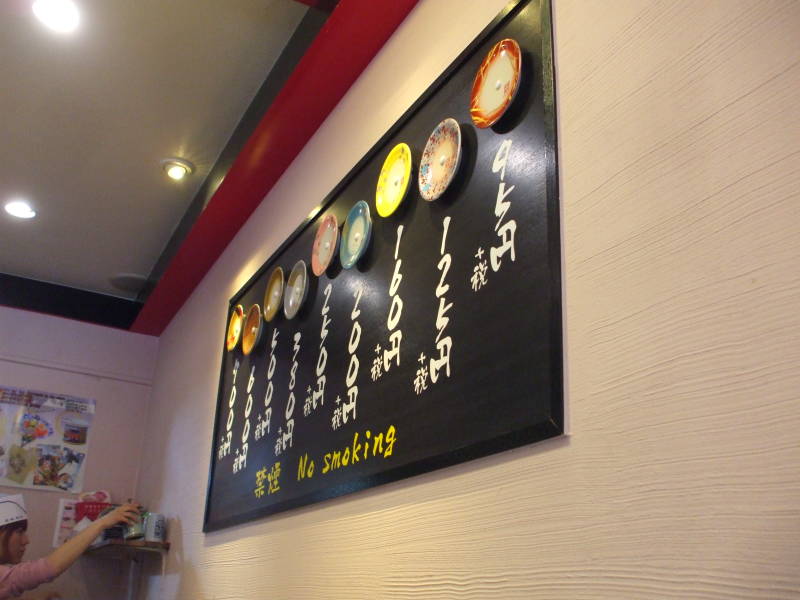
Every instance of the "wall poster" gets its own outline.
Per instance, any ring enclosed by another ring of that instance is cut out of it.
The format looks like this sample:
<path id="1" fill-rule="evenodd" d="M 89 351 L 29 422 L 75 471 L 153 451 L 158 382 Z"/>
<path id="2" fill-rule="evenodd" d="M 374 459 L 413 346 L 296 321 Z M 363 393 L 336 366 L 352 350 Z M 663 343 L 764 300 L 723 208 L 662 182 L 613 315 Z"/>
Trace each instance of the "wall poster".
<path id="1" fill-rule="evenodd" d="M 548 0 L 512 1 L 338 185 L 321 204 L 232 299 L 220 345 L 222 358 L 204 527 L 210 531 L 560 435 L 563 429 L 560 218 L 557 186 L 554 90 L 550 9 Z"/>
<path id="2" fill-rule="evenodd" d="M 54 491 L 81 492 L 83 484 L 83 467 L 88 450 L 88 435 L 95 409 L 95 401 L 63 395 L 4 387 L 0 387 L 0 485 L 23 487 Z"/>

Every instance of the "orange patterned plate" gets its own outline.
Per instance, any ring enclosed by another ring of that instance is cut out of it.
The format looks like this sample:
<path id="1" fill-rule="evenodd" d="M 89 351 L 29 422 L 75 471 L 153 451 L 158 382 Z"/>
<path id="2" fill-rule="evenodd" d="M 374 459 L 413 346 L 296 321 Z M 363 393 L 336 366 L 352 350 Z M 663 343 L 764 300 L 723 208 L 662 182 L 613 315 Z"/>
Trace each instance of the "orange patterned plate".
<path id="1" fill-rule="evenodd" d="M 488 128 L 497 122 L 506 111 L 512 102 L 519 87 L 521 72 L 521 51 L 517 42 L 509 37 L 495 44 L 482 62 L 477 72 L 472 88 L 470 106 L 470 114 L 475 125 L 479 128 Z"/>

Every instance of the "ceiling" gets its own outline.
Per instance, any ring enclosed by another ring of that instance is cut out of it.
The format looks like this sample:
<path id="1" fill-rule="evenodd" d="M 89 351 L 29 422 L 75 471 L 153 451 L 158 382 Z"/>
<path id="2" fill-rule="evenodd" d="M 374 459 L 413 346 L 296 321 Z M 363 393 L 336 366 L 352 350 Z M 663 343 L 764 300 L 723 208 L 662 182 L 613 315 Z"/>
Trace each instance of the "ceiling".
<path id="1" fill-rule="evenodd" d="M 25 195 L 39 213 L 32 221 L 18 221 L 0 211 L 0 304 L 159 336 L 237 232 L 418 1 L 396 0 L 387 3 L 364 0 L 233 0 L 227 2 L 175 0 L 166 3 L 149 0 L 74 0 L 84 12 L 81 26 L 73 36 L 58 36 L 44 29 L 31 15 L 31 0 L 1 0 L 0 11 L 0 64 L 3 147 L 0 157 L 0 204 L 14 195 Z M 198 167 L 192 177 L 177 185 L 165 176 L 160 161 L 177 154 Z M 135 286 L 121 286 L 115 279 L 122 275 L 134 280 Z"/>
<path id="2" fill-rule="evenodd" d="M 17 220 L 0 210 L 0 273 L 14 277 L 3 279 L 33 290 L 39 281 L 98 295 L 141 300 L 141 282 L 157 272 L 156 265 L 181 242 L 172 236 L 189 211 L 197 214 L 226 173 L 218 164 L 254 97 L 266 104 L 271 94 L 263 94 L 262 84 L 307 16 L 308 5 L 291 0 L 78 0 L 82 20 L 75 34 L 57 34 L 47 29 L 32 15 L 31 0 L 0 1 L 0 109 L 3 146 L 0 150 L 0 205 L 15 196 L 27 197 L 38 213 L 31 221 Z M 179 183 L 167 178 L 160 165 L 161 159 L 174 156 L 184 157 L 196 165 L 195 173 Z M 117 288 L 110 280 L 120 274 L 132 274 L 138 285 Z M 257 105 L 253 123 L 267 107 Z"/>

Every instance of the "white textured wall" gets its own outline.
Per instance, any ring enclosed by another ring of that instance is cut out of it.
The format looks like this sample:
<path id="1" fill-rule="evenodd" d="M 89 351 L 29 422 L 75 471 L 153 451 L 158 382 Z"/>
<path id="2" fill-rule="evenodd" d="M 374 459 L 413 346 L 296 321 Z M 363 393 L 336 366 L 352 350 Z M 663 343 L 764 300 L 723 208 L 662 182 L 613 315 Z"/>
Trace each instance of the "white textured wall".
<path id="1" fill-rule="evenodd" d="M 256 212 L 163 335 L 139 491 L 144 500 L 173 517 L 167 578 L 150 583 L 149 597 L 190 600 L 403 598 L 444 599 L 800 598 L 800 197 L 800 2 L 554 0 L 565 262 L 566 346 L 572 436 L 407 480 L 208 535 L 201 532 L 226 302 L 316 204 L 503 5 L 503 0 L 477 2 L 422 0 Z"/>
<path id="2" fill-rule="evenodd" d="M 96 411 L 90 431 L 89 450 L 84 466 L 84 490 L 106 489 L 115 500 L 123 501 L 134 495 L 141 458 L 144 430 L 158 345 L 157 338 L 30 312 L 0 307 L 0 385 L 90 398 L 96 400 Z M 66 600 L 105 600 L 123 596 L 125 580 L 117 577 L 124 569 L 116 562 L 83 559 L 66 573 L 43 589 L 59 591 Z M 75 494 L 0 486 L 0 495 L 23 493 L 30 518 L 28 531 L 31 543 L 26 552 L 26 559 L 40 558 L 51 552 L 59 498 L 77 498 Z"/>

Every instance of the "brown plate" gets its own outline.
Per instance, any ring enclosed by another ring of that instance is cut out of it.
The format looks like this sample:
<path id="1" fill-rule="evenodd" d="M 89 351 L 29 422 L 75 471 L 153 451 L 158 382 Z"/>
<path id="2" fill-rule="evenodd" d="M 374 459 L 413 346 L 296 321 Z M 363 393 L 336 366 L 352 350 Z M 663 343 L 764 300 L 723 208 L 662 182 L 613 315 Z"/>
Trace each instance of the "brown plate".
<path id="1" fill-rule="evenodd" d="M 249 308 L 244 324 L 242 342 L 243 355 L 249 355 L 258 344 L 261 338 L 263 329 L 262 323 L 261 308 L 258 304 L 254 304 Z"/>

